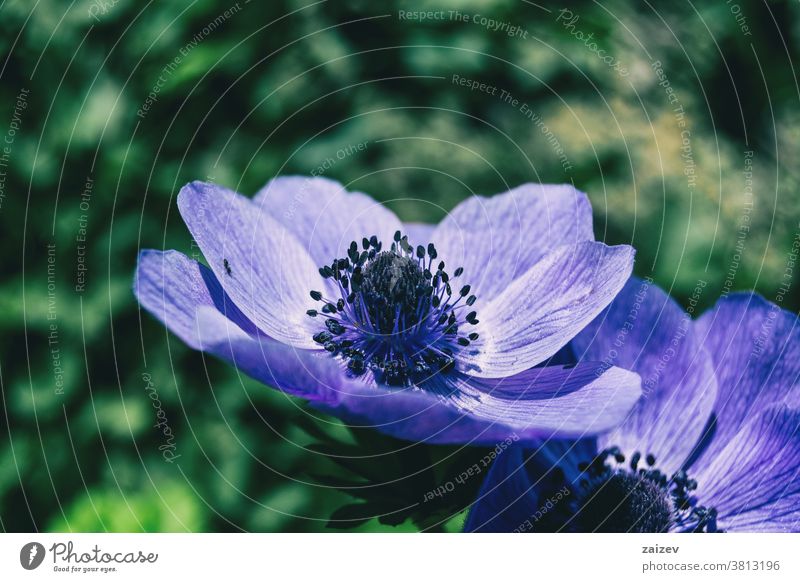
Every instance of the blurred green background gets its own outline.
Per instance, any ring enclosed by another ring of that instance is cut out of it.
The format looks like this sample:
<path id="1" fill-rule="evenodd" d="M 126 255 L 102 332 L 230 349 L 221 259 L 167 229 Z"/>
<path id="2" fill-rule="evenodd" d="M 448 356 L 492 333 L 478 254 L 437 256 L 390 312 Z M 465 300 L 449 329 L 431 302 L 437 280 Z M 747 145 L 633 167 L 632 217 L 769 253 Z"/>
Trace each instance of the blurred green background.
<path id="1" fill-rule="evenodd" d="M 328 418 L 309 419 L 302 406 L 244 377 L 228 366 L 188 349 L 148 315 L 139 312 L 130 287 L 139 248 L 175 248 L 197 254 L 174 206 L 179 186 L 193 179 L 212 180 L 249 194 L 277 174 L 321 172 L 389 203 L 405 220 L 434 222 L 471 193 L 491 194 L 526 181 L 573 183 L 592 197 L 598 238 L 638 248 L 636 272 L 653 278 L 687 307 L 706 308 L 724 291 L 753 287 L 796 312 L 800 304 L 792 282 L 792 249 L 798 238 L 800 126 L 798 80 L 791 63 L 800 61 L 800 5 L 796 2 L 733 3 L 722 0 L 672 3 L 586 2 L 541 6 L 520 0 L 366 1 L 175 2 L 12 0 L 0 3 L 0 227 L 2 234 L 0 313 L 0 425 L 0 526 L 3 530 L 192 531 L 319 531 L 336 509 L 352 501 L 337 486 L 407 474 L 414 462 L 468 457 L 475 452 L 416 446 L 413 455 L 382 455 L 398 443 L 349 431 Z M 384 496 L 410 500 L 445 477 L 437 466 L 418 483 L 402 483 Z M 344 468 L 322 454 L 330 447 L 381 455 L 360 467 Z M 164 461 L 164 441 L 149 394 L 155 391 L 171 431 L 175 462 Z M 453 75 L 497 88 L 494 95 L 453 83 Z M 399 11 L 442 10 L 444 18 L 420 21 Z M 359 530 L 395 530 L 397 526 L 370 519 Z M 459 512 L 467 497 L 443 509 L 445 516 Z M 441 528 L 458 529 L 458 515 Z M 362 142 L 362 151 L 336 156 Z M 407 520 L 401 531 L 421 527 Z"/>

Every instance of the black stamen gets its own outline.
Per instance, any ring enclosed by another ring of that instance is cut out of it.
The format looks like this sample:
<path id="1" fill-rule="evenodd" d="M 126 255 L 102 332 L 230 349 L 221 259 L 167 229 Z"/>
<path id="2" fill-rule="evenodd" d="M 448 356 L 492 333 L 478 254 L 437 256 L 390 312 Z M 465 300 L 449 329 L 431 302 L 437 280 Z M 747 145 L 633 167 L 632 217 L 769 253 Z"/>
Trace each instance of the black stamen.
<path id="1" fill-rule="evenodd" d="M 448 373 L 456 368 L 456 353 L 479 337 L 477 333 L 459 335 L 459 327 L 466 321 L 476 325 L 478 321 L 474 310 L 465 319 L 457 306 L 465 296 L 468 306 L 476 301 L 469 285 L 460 286 L 455 302 L 444 260 L 439 262 L 436 271 L 432 273 L 432 264 L 439 256 L 434 244 L 412 246 L 407 236 L 398 231 L 394 235 L 390 250 L 382 251 L 382 242 L 374 235 L 351 242 L 347 248 L 346 257 L 334 259 L 329 266 L 320 267 L 319 272 L 324 279 L 334 279 L 339 285 L 340 298 L 326 299 L 320 291 L 310 291 L 311 299 L 323 302 L 321 313 L 325 315 L 325 330 L 313 335 L 314 340 L 329 352 L 346 360 L 348 373 L 355 376 L 371 371 L 379 382 L 397 386 L 418 385 L 438 373 Z M 313 318 L 320 314 L 315 308 L 305 312 Z M 455 277 L 461 276 L 465 270 L 461 266 L 453 272 Z"/>

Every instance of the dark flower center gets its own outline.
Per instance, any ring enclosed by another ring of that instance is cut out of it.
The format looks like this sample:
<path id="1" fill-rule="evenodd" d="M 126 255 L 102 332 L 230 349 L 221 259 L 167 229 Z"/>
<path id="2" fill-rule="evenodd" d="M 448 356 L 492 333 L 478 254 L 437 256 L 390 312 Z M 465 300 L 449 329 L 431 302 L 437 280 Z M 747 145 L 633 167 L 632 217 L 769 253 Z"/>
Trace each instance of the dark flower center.
<path id="1" fill-rule="evenodd" d="M 651 455 L 642 456 L 638 451 L 633 454 L 628 463 L 618 447 L 612 447 L 600 452 L 594 459 L 578 464 L 579 477 L 572 482 L 568 482 L 563 471 L 557 467 L 543 475 L 539 489 L 539 498 L 544 500 L 563 499 L 537 517 L 533 530 L 540 531 L 594 532 L 636 532 L 640 533 L 679 532 L 717 532 L 717 510 L 700 505 L 692 493 L 697 487 L 697 482 L 689 477 L 684 470 L 677 471 L 671 478 L 656 468 L 656 459 Z"/>
<path id="2" fill-rule="evenodd" d="M 396 331 L 403 331 L 418 323 L 421 314 L 419 312 L 420 300 L 428 291 L 428 282 L 419 263 L 409 257 L 390 252 L 381 252 L 364 267 L 361 295 L 370 319 L 377 330 L 383 334 L 391 334 Z"/>
<path id="3" fill-rule="evenodd" d="M 348 255 L 320 268 L 320 275 L 337 283 L 338 297 L 326 299 L 320 291 L 311 291 L 311 298 L 324 304 L 320 310 L 309 309 L 308 316 L 325 318 L 325 327 L 312 338 L 331 353 L 345 360 L 350 374 L 358 376 L 370 370 L 378 381 L 394 386 L 418 385 L 438 373 L 446 373 L 455 369 L 457 353 L 479 337 L 477 333 L 461 333 L 464 324 L 478 324 L 476 312 L 469 309 L 477 299 L 467 284 L 454 293 L 451 282 L 462 275 L 464 269 L 456 268 L 451 279 L 443 260 L 434 265 L 439 253 L 433 244 L 414 248 L 398 230 L 389 250 L 383 250 L 383 244 L 374 236 L 362 240 L 361 249 L 355 240 L 349 246 Z"/>
<path id="4" fill-rule="evenodd" d="M 577 506 L 574 510 L 574 524 L 580 532 L 629 532 L 654 533 L 671 531 L 714 532 L 718 531 L 716 522 L 717 510 L 699 505 L 696 498 L 690 493 L 697 488 L 697 482 L 689 478 L 685 470 L 680 470 L 670 478 L 655 467 L 656 460 L 651 454 L 645 457 L 646 467 L 639 467 L 642 457 L 638 451 L 633 454 L 628 465 L 623 465 L 625 457 L 617 446 L 603 451 L 589 463 L 582 463 L 579 467 L 583 472 L 579 486 Z M 616 462 L 616 466 L 608 465 L 609 458 Z"/>
<path id="5" fill-rule="evenodd" d="M 672 524 L 672 505 L 660 486 L 651 480 L 641 475 L 621 471 L 612 473 L 602 480 L 595 483 L 586 494 L 586 501 L 577 514 L 580 531 L 595 532 L 667 532 Z"/>

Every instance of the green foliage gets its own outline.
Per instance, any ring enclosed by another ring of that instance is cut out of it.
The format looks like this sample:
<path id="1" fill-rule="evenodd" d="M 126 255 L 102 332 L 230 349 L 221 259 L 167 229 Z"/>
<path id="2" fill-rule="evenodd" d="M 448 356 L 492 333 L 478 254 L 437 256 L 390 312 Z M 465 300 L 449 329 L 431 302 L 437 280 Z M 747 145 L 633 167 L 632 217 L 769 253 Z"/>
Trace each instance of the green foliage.
<path id="1" fill-rule="evenodd" d="M 374 520 L 386 526 L 413 525 L 424 531 L 444 531 L 446 523 L 465 510 L 474 499 L 481 481 L 480 474 L 486 472 L 481 468 L 471 479 L 461 475 L 471 466 L 483 466 L 479 463 L 488 451 L 478 447 L 434 447 L 417 443 L 408 443 L 377 434 L 373 430 L 350 428 L 346 439 L 338 438 L 323 431 L 311 420 L 300 421 L 300 426 L 319 441 L 308 447 L 311 452 L 324 456 L 335 466 L 335 470 L 311 475 L 312 482 L 348 495 L 357 501 L 339 507 L 330 517 L 326 527 L 336 529 L 350 529 L 357 528 Z"/>
<path id="2" fill-rule="evenodd" d="M 7 530 L 221 531 L 252 530 L 317 531 L 350 523 L 361 530 L 457 529 L 479 478 L 419 509 L 428 490 L 446 483 L 482 456 L 481 450 L 425 447 L 352 432 L 322 415 L 310 422 L 302 403 L 271 391 L 223 364 L 188 349 L 136 305 L 130 287 L 139 248 L 175 248 L 197 254 L 174 206 L 179 186 L 193 179 L 212 180 L 250 194 L 275 174 L 308 174 L 332 159 L 324 174 L 386 202 L 406 220 L 434 222 L 471 193 L 491 194 L 526 181 L 571 182 L 591 195 L 598 237 L 611 243 L 630 242 L 638 249 L 636 272 L 653 278 L 687 306 L 701 280 L 698 310 L 712 304 L 721 290 L 755 287 L 773 301 L 778 295 L 798 226 L 798 94 L 790 62 L 800 62 L 797 2 L 742 3 L 752 33 L 746 37 L 723 1 L 659 6 L 659 13 L 627 1 L 573 3 L 578 29 L 626 66 L 628 77 L 613 71 L 552 13 L 516 0 L 382 2 L 286 0 L 273 2 L 113 3 L 10 0 L 0 5 L 0 141 L 17 122 L 1 181 L 0 403 L 0 527 Z M 474 22 L 401 20 L 398 10 L 457 10 L 520 26 L 528 37 L 511 36 Z M 677 118 L 651 63 L 659 60 L 685 114 L 696 181 L 690 186 Z M 745 151 L 752 151 L 753 206 L 742 252 L 736 247 L 746 213 Z M 160 430 L 143 375 L 148 373 L 174 437 L 172 450 Z M 452 83 L 453 74 L 499 88 L 496 96 Z M 339 159 L 336 152 L 366 142 L 365 150 Z M 543 121 L 543 128 L 521 110 L 523 103 Z M 800 308 L 797 295 L 786 295 L 784 306 Z M 515 106 L 498 96 L 503 89 L 519 102 Z M 544 128 L 556 138 L 567 164 Z"/>

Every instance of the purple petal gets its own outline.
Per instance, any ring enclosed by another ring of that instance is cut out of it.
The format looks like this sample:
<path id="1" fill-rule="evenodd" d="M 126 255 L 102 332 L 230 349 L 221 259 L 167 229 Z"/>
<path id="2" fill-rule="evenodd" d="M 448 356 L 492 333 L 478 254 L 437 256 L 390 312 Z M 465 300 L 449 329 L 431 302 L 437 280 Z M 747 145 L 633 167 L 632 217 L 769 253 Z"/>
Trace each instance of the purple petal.
<path id="1" fill-rule="evenodd" d="M 714 409 L 716 420 L 714 439 L 703 455 L 710 459 L 733 438 L 747 420 L 773 405 L 785 403 L 791 407 L 800 407 L 800 320 L 793 314 L 784 310 L 753 293 L 737 293 L 719 301 L 714 308 L 702 316 L 697 325 L 697 332 L 711 355 L 717 378 L 718 393 Z"/>
<path id="2" fill-rule="evenodd" d="M 494 445 L 500 441 L 509 438 L 527 441 L 536 438 L 539 434 L 534 430 L 523 430 L 498 422 L 489 422 L 481 420 L 469 413 L 446 403 L 430 393 L 416 389 L 390 389 L 354 382 L 342 387 L 338 393 L 336 401 L 314 406 L 320 410 L 341 419 L 350 426 L 374 429 L 399 439 L 430 444 L 451 444 Z"/>
<path id="3" fill-rule="evenodd" d="M 542 439 L 553 436 L 580 437 L 606 431 L 623 421 L 640 396 L 640 380 L 637 374 L 618 368 L 606 368 L 600 363 L 585 362 L 575 365 L 534 368 L 513 376 L 501 379 L 480 379 L 462 375 L 446 381 L 455 383 L 456 390 L 447 394 L 445 398 L 477 417 L 526 430 L 535 430 Z M 435 383 L 440 382 L 443 388 L 445 380 L 438 376 L 425 384 L 434 383 L 433 390 L 444 394 L 444 389 L 437 390 Z"/>
<path id="4" fill-rule="evenodd" d="M 256 326 L 242 314 L 224 292 L 219 282 L 210 270 L 177 251 L 144 250 L 140 253 L 136 271 L 133 290 L 140 304 L 164 324 L 183 341 L 195 349 L 200 349 L 197 325 L 195 314 L 200 306 L 215 308 L 236 325 L 252 334 L 258 333 Z"/>
<path id="5" fill-rule="evenodd" d="M 299 350 L 267 338 L 250 337 L 228 321 L 217 311 L 205 308 L 198 314 L 202 349 L 226 360 L 248 375 L 292 395 L 306 399 L 315 408 L 342 420 L 350 426 L 373 429 L 403 440 L 433 444 L 494 444 L 499 440 L 512 437 L 519 438 L 529 436 L 523 432 L 522 437 L 512 428 L 502 423 L 488 423 L 441 401 L 436 397 L 423 391 L 392 389 L 348 378 L 340 364 L 327 354 L 306 350 Z"/>
<path id="6" fill-rule="evenodd" d="M 643 455 L 652 454 L 657 460 L 659 469 L 670 475 L 681 467 L 699 441 L 711 415 L 716 393 L 716 383 L 710 357 L 700 345 L 690 318 L 677 303 L 651 282 L 632 278 L 607 309 L 573 340 L 572 344 L 576 357 L 621 367 L 636 372 L 641 376 L 643 396 L 633 409 L 628 419 L 612 432 L 600 438 L 599 448 L 616 445 L 628 456 L 639 450 Z"/>
<path id="7" fill-rule="evenodd" d="M 354 425 L 373 428 L 401 439 L 439 444 L 462 443 L 492 445 L 515 434 L 520 440 L 529 440 L 535 436 L 534 431 L 522 431 L 500 423 L 485 422 L 442 402 L 439 398 L 419 390 L 386 389 L 347 378 L 339 362 L 328 355 L 308 350 L 296 349 L 266 337 L 234 305 L 210 270 L 178 252 L 142 251 L 136 273 L 134 290 L 142 306 L 191 347 L 222 358 L 250 376 L 294 396 L 306 399 L 315 407 Z"/>
<path id="8" fill-rule="evenodd" d="M 533 517 L 539 509 L 538 501 L 539 497 L 535 482 L 529 474 L 526 465 L 528 454 L 522 447 L 516 446 L 504 451 L 493 461 L 483 482 L 477 498 L 471 507 L 464 526 L 464 532 L 499 533 L 511 533 L 525 526 Z"/>
<path id="9" fill-rule="evenodd" d="M 486 300 L 496 297 L 518 277 L 522 276 L 551 250 L 564 245 L 593 240 L 591 206 L 585 194 L 568 185 L 524 184 L 505 193 L 488 198 L 475 196 L 461 203 L 442 221 L 433 234 L 440 255 L 452 269 L 460 266 L 464 267 L 464 281 L 469 283 L 480 297 Z"/>
<path id="10" fill-rule="evenodd" d="M 135 278 L 134 291 L 141 305 L 192 348 L 210 353 L 232 363 L 249 375 L 293 395 L 312 400 L 331 400 L 329 391 L 337 386 L 342 375 L 340 368 L 328 358 L 316 357 L 315 353 L 304 350 L 297 350 L 264 336 L 234 305 L 210 270 L 178 252 L 143 251 L 140 256 Z"/>
<path id="11" fill-rule="evenodd" d="M 344 257 L 351 241 L 361 242 L 363 238 L 375 235 L 386 244 L 390 243 L 395 232 L 404 228 L 393 212 L 367 195 L 359 192 L 348 193 L 340 183 L 329 179 L 318 177 L 286 176 L 273 179 L 257 193 L 254 202 L 265 212 L 291 232 L 311 256 L 318 267 L 331 263 L 333 259 Z"/>
<path id="12" fill-rule="evenodd" d="M 263 331 L 271 337 L 296 347 L 313 349 L 317 347 L 310 337 L 319 329 L 305 313 L 315 303 L 308 296 L 312 289 L 324 291 L 326 287 L 310 257 L 294 237 L 272 218 L 261 212 L 248 199 L 217 185 L 193 182 L 182 189 L 178 197 L 178 206 L 182 216 L 212 270 L 238 308 Z"/>
<path id="13" fill-rule="evenodd" d="M 433 233 L 437 225 L 422 223 L 407 223 L 409 222 L 403 224 L 403 234 L 406 234 L 410 243 L 414 245 L 426 245 L 433 240 Z"/>
<path id="14" fill-rule="evenodd" d="M 694 476 L 699 484 L 696 494 L 702 504 L 715 507 L 719 513 L 719 526 L 725 530 L 750 532 L 757 531 L 800 532 L 800 411 L 783 406 L 777 406 L 765 410 L 747 420 L 739 433 L 713 458 L 706 457 L 708 465 L 700 465 Z"/>
<path id="15" fill-rule="evenodd" d="M 347 381 L 341 368 L 336 361 L 319 351 L 298 349 L 265 336 L 255 337 L 247 334 L 216 310 L 205 307 L 198 310 L 197 316 L 201 350 L 221 358 L 249 376 L 285 393 L 308 400 L 313 405 L 321 406 L 336 400 L 338 392 Z"/>
<path id="16" fill-rule="evenodd" d="M 521 446 L 514 446 L 502 452 L 493 462 L 467 518 L 464 529 L 468 532 L 519 532 L 537 531 L 537 520 L 551 508 L 547 503 L 548 499 L 542 499 L 540 493 L 550 479 L 556 478 L 555 467 L 563 474 L 566 483 L 572 483 L 581 474 L 577 467 L 582 462 L 593 459 L 597 452 L 596 443 L 591 439 L 583 439 L 578 441 L 554 439 L 526 449 Z"/>
<path id="17" fill-rule="evenodd" d="M 634 251 L 628 246 L 609 247 L 599 242 L 584 242 L 576 245 L 558 248 L 517 279 L 487 305 L 477 307 L 480 338 L 458 356 L 465 372 L 478 377 L 501 377 L 513 375 L 533 367 L 551 357 L 606 307 L 623 287 L 632 270 Z"/>

